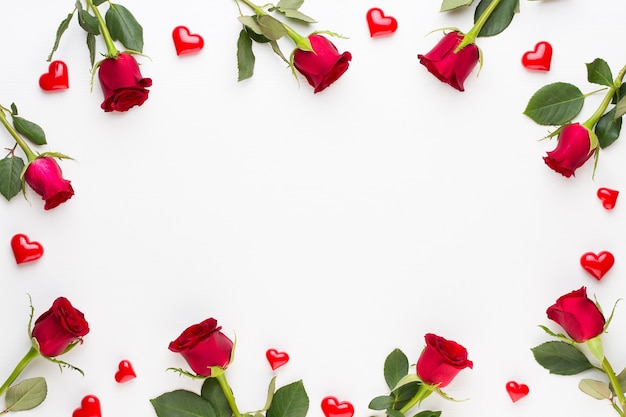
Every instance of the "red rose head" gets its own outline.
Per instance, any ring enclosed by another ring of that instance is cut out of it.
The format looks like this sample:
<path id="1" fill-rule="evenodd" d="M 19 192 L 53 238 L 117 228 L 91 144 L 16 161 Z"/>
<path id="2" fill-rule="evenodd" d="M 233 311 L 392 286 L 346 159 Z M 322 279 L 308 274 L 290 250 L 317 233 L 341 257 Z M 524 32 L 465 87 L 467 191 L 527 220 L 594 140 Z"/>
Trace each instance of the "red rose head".
<path id="1" fill-rule="evenodd" d="M 591 148 L 591 142 L 589 130 L 578 123 L 573 123 L 565 126 L 559 134 L 557 146 L 553 151 L 547 152 L 547 156 L 544 157 L 544 161 L 550 168 L 568 178 L 574 175 L 576 169 L 582 166 L 593 154 L 595 150 Z"/>
<path id="2" fill-rule="evenodd" d="M 179 353 L 183 356 L 194 372 L 199 375 L 207 377 L 211 376 L 211 371 L 210 367 L 219 367 L 223 369 L 227 368 L 230 362 L 233 348 L 233 342 L 219 330 L 222 328 L 217 326 L 217 321 L 213 318 L 209 318 L 198 324 L 195 324 L 189 327 L 175 340 L 169 344 L 169 350 Z"/>
<path id="3" fill-rule="evenodd" d="M 337 49 L 333 43 L 323 36 L 314 34 L 308 37 L 314 51 L 306 51 L 299 49 L 295 49 L 293 62 L 296 69 L 306 78 L 310 85 L 314 87 L 314 93 L 318 93 L 326 88 L 338 79 L 348 68 L 352 57 L 350 52 L 339 53 Z"/>
<path id="4" fill-rule="evenodd" d="M 141 106 L 148 98 L 149 91 L 145 89 L 153 84 L 151 78 L 143 78 L 138 65 L 135 59 L 132 55 L 125 53 L 120 53 L 117 57 L 104 59 L 100 64 L 99 69 L 99 77 L 104 96 L 104 100 L 100 107 L 106 112 L 117 111 L 124 112 L 135 106 Z"/>
<path id="5" fill-rule="evenodd" d="M 435 47 L 431 51 L 424 55 L 418 55 L 421 64 L 425 66 L 429 71 L 441 81 L 446 83 L 460 91 L 464 91 L 464 82 L 479 61 L 479 51 L 477 46 L 473 43 L 466 46 L 456 53 L 454 52 L 465 36 L 456 30 L 445 35 Z"/>
<path id="6" fill-rule="evenodd" d="M 467 367 L 472 368 L 474 364 L 467 357 L 467 350 L 462 346 L 453 341 L 449 341 L 441 337 L 430 333 L 425 335 L 426 345 L 419 358 L 416 367 L 417 374 L 422 381 L 431 385 L 436 385 L 441 388 L 447 386 L 461 370 Z"/>
<path id="7" fill-rule="evenodd" d="M 48 210 L 56 207 L 69 199 L 74 195 L 74 191 L 69 181 L 63 178 L 61 169 L 54 158 L 50 157 L 39 157 L 29 163 L 24 176 L 26 182 L 36 193 L 40 195 L 45 202 L 44 210 Z"/>
<path id="8" fill-rule="evenodd" d="M 577 342 L 584 342 L 597 336 L 603 332 L 605 322 L 605 318 L 593 301 L 587 297 L 586 290 L 584 286 L 577 290 L 573 291 L 560 297 L 554 305 L 550 306 L 547 310 L 547 314 L 548 318 L 558 323 L 573 340 Z"/>
<path id="9" fill-rule="evenodd" d="M 89 326 L 82 312 L 74 308 L 66 298 L 60 297 L 53 302 L 52 307 L 38 318 L 35 322 L 32 331 L 32 337 L 37 340 L 39 351 L 43 356 L 54 357 L 63 353 L 72 345 L 78 342 L 82 342 L 82 337 L 86 335 L 89 331 Z"/>

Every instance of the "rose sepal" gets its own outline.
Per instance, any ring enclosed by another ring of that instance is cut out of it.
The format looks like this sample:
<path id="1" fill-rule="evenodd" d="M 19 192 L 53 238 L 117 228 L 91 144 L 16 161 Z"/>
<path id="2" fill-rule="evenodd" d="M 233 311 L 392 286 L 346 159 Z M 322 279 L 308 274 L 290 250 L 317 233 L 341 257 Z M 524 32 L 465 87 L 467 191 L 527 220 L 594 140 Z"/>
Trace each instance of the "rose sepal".
<path id="1" fill-rule="evenodd" d="M 204 380 L 208 378 L 204 376 L 179 368 L 170 367 L 165 369 L 168 371 L 172 371 L 180 374 L 180 375 L 188 377 L 192 379 L 199 379 Z"/>
<path id="2" fill-rule="evenodd" d="M 585 343 L 591 354 L 596 359 L 597 359 L 601 364 L 605 357 L 604 354 L 603 343 L 602 345 L 601 335 L 599 335 L 586 341 Z"/>

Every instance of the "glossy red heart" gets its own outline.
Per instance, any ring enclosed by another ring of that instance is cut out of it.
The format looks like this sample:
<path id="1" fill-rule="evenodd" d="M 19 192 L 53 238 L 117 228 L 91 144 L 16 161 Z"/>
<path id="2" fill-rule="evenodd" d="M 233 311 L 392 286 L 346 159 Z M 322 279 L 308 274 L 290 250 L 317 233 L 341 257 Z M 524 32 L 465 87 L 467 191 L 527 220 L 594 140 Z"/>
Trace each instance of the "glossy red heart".
<path id="1" fill-rule="evenodd" d="M 529 387 L 527 385 L 518 383 L 514 381 L 509 381 L 506 385 L 506 389 L 512 401 L 515 402 L 528 395 L 529 391 Z"/>
<path id="2" fill-rule="evenodd" d="M 394 17 L 389 16 L 385 16 L 384 12 L 379 8 L 371 8 L 367 13 L 367 21 L 371 37 L 377 37 L 390 35 L 396 31 L 398 26 L 397 21 Z"/>
<path id="3" fill-rule="evenodd" d="M 338 401 L 337 397 L 328 396 L 323 399 L 321 403 L 321 407 L 325 417 L 352 417 L 354 414 L 354 408 L 352 404 L 346 401 Z"/>
<path id="4" fill-rule="evenodd" d="M 553 52 L 552 47 L 548 42 L 542 41 L 535 45 L 535 49 L 532 51 L 525 52 L 522 58 L 522 63 L 525 68 L 533 70 L 548 71 L 550 70 L 552 55 Z"/>
<path id="5" fill-rule="evenodd" d="M 101 411 L 100 402 L 98 398 L 94 395 L 87 395 L 82 399 L 80 407 L 74 410 L 72 417 L 101 417 Z"/>
<path id="6" fill-rule="evenodd" d="M 597 254 L 590 252 L 583 254 L 580 259 L 580 263 L 583 268 L 595 278 L 599 281 L 611 268 L 614 264 L 614 256 L 609 251 L 602 251 Z"/>
<path id="7" fill-rule="evenodd" d="M 39 85 L 43 90 L 48 91 L 64 90 L 69 88 L 69 79 L 67 65 L 62 61 L 56 61 L 50 62 L 48 72 L 41 75 L 39 79 Z"/>
<path id="8" fill-rule="evenodd" d="M 177 26 L 173 31 L 172 35 L 176 51 L 178 56 L 183 55 L 193 54 L 199 52 L 204 46 L 204 42 L 203 38 L 199 35 L 195 34 L 191 34 L 188 28 L 184 26 Z"/>
<path id="9" fill-rule="evenodd" d="M 272 369 L 275 370 L 280 367 L 286 364 L 289 360 L 289 355 L 285 352 L 280 352 L 273 348 L 266 351 L 266 357 Z"/>
<path id="10" fill-rule="evenodd" d="M 17 264 L 34 261 L 42 257 L 44 251 L 43 246 L 39 243 L 34 241 L 30 241 L 26 235 L 22 234 L 15 234 L 11 240 L 11 245 L 15 258 Z"/>
<path id="11" fill-rule="evenodd" d="M 602 187 L 597 190 L 597 196 L 601 201 L 604 208 L 608 210 L 612 210 L 615 206 L 619 191 L 607 188 Z"/>
<path id="12" fill-rule="evenodd" d="M 115 374 L 115 380 L 119 383 L 123 383 L 131 380 L 136 378 L 136 374 L 130 361 L 126 360 L 121 360 L 118 366 L 118 370 Z"/>

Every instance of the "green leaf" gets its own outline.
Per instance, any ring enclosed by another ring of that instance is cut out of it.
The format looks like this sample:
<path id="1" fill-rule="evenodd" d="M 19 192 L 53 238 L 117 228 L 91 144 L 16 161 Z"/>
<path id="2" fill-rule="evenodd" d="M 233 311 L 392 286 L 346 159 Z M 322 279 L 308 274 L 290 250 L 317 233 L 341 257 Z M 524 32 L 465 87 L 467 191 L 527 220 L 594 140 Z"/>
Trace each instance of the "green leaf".
<path id="1" fill-rule="evenodd" d="M 281 0 L 276 4 L 276 8 L 284 10 L 289 9 L 296 10 L 300 8 L 303 4 L 305 0 Z"/>
<path id="2" fill-rule="evenodd" d="M 233 413 L 223 392 L 216 378 L 206 378 L 201 389 L 201 397 L 210 402 L 215 413 L 215 417 L 231 417 Z"/>
<path id="3" fill-rule="evenodd" d="M 94 5 L 94 6 L 98 6 L 108 1 L 109 0 L 94 0 L 92 1 Z"/>
<path id="4" fill-rule="evenodd" d="M 399 381 L 408 374 L 409 366 L 408 360 L 405 354 L 399 349 L 394 349 L 386 358 L 384 366 L 384 376 L 387 384 L 390 389 L 395 388 Z"/>
<path id="5" fill-rule="evenodd" d="M 255 58 L 252 48 L 252 40 L 245 29 L 242 29 L 239 36 L 237 44 L 237 54 L 238 76 L 238 82 L 252 77 L 254 72 Z"/>
<path id="6" fill-rule="evenodd" d="M 519 0 L 502 0 L 496 7 L 478 34 L 479 37 L 487 37 L 497 35 L 506 29 L 510 24 L 519 6 Z M 485 9 L 488 7 L 492 0 L 481 0 L 475 11 L 474 22 L 478 20 Z"/>
<path id="7" fill-rule="evenodd" d="M 47 58 L 47 61 L 51 61 L 51 60 L 59 45 L 61 37 L 66 30 L 68 28 L 73 16 L 73 13 L 70 13 L 60 24 L 57 29 L 54 44 L 52 49 L 50 53 Z"/>
<path id="8" fill-rule="evenodd" d="M 267 411 L 266 416 L 269 417 L 305 417 L 307 413 L 309 405 L 309 399 L 301 380 L 295 382 L 278 389 L 275 394 L 271 405 Z"/>
<path id="9" fill-rule="evenodd" d="M 289 9 L 284 9 L 286 10 L 279 9 L 279 11 L 283 13 L 286 17 L 290 19 L 294 19 L 305 23 L 316 23 L 317 21 L 311 17 L 297 10 Z"/>
<path id="10" fill-rule="evenodd" d="M 414 417 L 438 417 L 441 415 L 441 411 L 437 411 L 425 410 L 415 415 Z"/>
<path id="11" fill-rule="evenodd" d="M 612 399 L 612 394 L 608 384 L 604 382 L 591 379 L 582 379 L 579 383 L 578 387 L 581 391 L 594 398 L 599 400 L 608 399 Z"/>
<path id="12" fill-rule="evenodd" d="M 620 117 L 626 114 L 626 97 L 622 97 L 617 103 L 615 109 L 616 110 L 615 117 Z"/>
<path id="13" fill-rule="evenodd" d="M 123 6 L 118 4 L 111 4 L 105 15 L 106 26 L 109 30 L 113 40 L 118 40 L 128 49 L 139 52 L 143 52 L 143 28 L 137 21 L 130 11 Z"/>
<path id="14" fill-rule="evenodd" d="M 612 99 L 612 104 L 615 104 L 619 101 L 626 96 L 626 83 L 622 83 L 620 87 L 616 91 Z"/>
<path id="15" fill-rule="evenodd" d="M 93 67 L 95 63 L 96 49 L 96 39 L 94 34 L 90 33 L 88 33 L 86 39 L 86 43 L 88 47 L 89 52 L 89 56 L 91 67 Z"/>
<path id="16" fill-rule="evenodd" d="M 21 117 L 13 116 L 12 119 L 15 130 L 26 138 L 33 143 L 37 145 L 44 145 L 47 143 L 46 140 L 45 133 L 40 126 Z"/>
<path id="17" fill-rule="evenodd" d="M 264 36 L 271 40 L 277 40 L 287 34 L 287 30 L 281 22 L 274 18 L 268 15 L 264 15 L 259 17 L 258 18 L 258 22 Z"/>
<path id="18" fill-rule="evenodd" d="M 405 414 L 397 410 L 391 409 L 387 409 L 386 412 L 387 417 L 406 417 Z"/>
<path id="19" fill-rule="evenodd" d="M 6 409 L 12 411 L 21 411 L 33 409 L 39 405 L 45 400 L 47 393 L 47 385 L 45 380 L 42 376 L 33 378 L 27 379 L 7 389 L 5 399 L 6 405 Z"/>
<path id="20" fill-rule="evenodd" d="M 18 110 L 16 105 L 14 104 L 16 103 L 11 103 L 10 108 L 11 108 L 11 112 L 13 116 L 17 116 L 18 114 Z"/>
<path id="21" fill-rule="evenodd" d="M 440 12 L 444 12 L 458 8 L 464 6 L 468 6 L 472 4 L 473 0 L 443 0 L 440 10 Z"/>
<path id="22" fill-rule="evenodd" d="M 599 141 L 600 147 L 603 149 L 609 146 L 619 138 L 622 124 L 622 117 L 615 118 L 616 109 L 612 108 L 609 112 L 605 113 L 598 121 L 594 129 Z"/>
<path id="23" fill-rule="evenodd" d="M 150 400 L 158 417 L 216 417 L 215 411 L 209 401 L 198 395 L 192 392 L 184 390 L 176 390 L 171 392 L 165 393 L 155 398 Z"/>
<path id="24" fill-rule="evenodd" d="M 606 86 L 613 87 L 613 77 L 610 68 L 604 59 L 597 58 L 590 63 L 585 64 L 587 68 L 587 77 L 589 82 Z"/>
<path id="25" fill-rule="evenodd" d="M 548 370 L 553 374 L 562 375 L 574 375 L 593 368 L 593 366 L 582 352 L 570 344 L 560 341 L 550 341 L 542 344 L 531 349 L 536 361 L 542 366 Z"/>
<path id="26" fill-rule="evenodd" d="M 368 408 L 374 410 L 385 410 L 392 407 L 394 402 L 394 396 L 386 395 L 376 397 L 369 402 Z"/>
<path id="27" fill-rule="evenodd" d="M 572 120 L 582 109 L 584 102 L 584 96 L 580 90 L 572 84 L 560 82 L 557 82 L 547 85 L 539 89 L 530 99 L 523 113 L 537 123 L 541 125 L 562 125 Z"/>
<path id="28" fill-rule="evenodd" d="M 276 376 L 274 376 L 270 381 L 267 392 L 266 402 L 262 410 L 258 410 L 260 411 L 264 411 L 268 410 L 271 405 L 275 392 Z"/>
<path id="29" fill-rule="evenodd" d="M 409 383 L 408 383 L 401 386 L 392 392 L 394 399 L 394 403 L 391 408 L 395 410 L 399 410 L 407 404 L 417 393 L 422 382 L 414 381 Z"/>
<path id="30" fill-rule="evenodd" d="M 98 20 L 95 16 L 93 16 L 81 7 L 78 11 L 78 20 L 79 24 L 87 33 L 95 35 L 100 35 L 100 30 Z"/>

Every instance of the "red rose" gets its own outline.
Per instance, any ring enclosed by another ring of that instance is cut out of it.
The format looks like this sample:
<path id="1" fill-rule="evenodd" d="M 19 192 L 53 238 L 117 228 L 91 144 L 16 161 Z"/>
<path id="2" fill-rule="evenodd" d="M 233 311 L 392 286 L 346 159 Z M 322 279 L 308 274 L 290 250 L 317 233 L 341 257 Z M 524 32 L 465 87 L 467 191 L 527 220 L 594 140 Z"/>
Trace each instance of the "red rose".
<path id="1" fill-rule="evenodd" d="M 52 307 L 35 321 L 32 331 L 32 337 L 37 340 L 39 351 L 43 356 L 54 357 L 63 353 L 72 345 L 78 342 L 82 342 L 82 337 L 86 335 L 89 331 L 89 326 L 82 312 L 74 308 L 66 298 L 60 297 L 53 302 Z"/>
<path id="2" fill-rule="evenodd" d="M 50 157 L 39 157 L 29 163 L 24 176 L 26 182 L 37 194 L 41 195 L 45 203 L 44 209 L 48 210 L 56 207 L 69 199 L 74 195 L 74 191 L 69 181 L 63 178 L 61 169 L 54 158 Z"/>
<path id="3" fill-rule="evenodd" d="M 223 369 L 227 368 L 230 362 L 233 348 L 233 342 L 219 330 L 222 328 L 217 326 L 217 320 L 213 318 L 209 318 L 198 324 L 195 324 L 189 327 L 175 340 L 169 344 L 169 350 L 180 353 L 188 363 L 194 372 L 199 375 L 207 377 L 211 376 L 211 371 L 210 367 L 219 367 Z"/>
<path id="4" fill-rule="evenodd" d="M 145 89 L 153 84 L 151 79 L 142 77 L 138 64 L 132 55 L 125 53 L 120 53 L 117 57 L 104 59 L 100 64 L 99 69 L 99 76 L 100 82 L 104 95 L 104 100 L 100 107 L 106 112 L 117 111 L 124 112 L 135 106 L 141 106 L 148 98 L 149 91 Z"/>
<path id="5" fill-rule="evenodd" d="M 593 154 L 595 150 L 591 148 L 591 143 L 589 130 L 585 127 L 578 123 L 573 123 L 565 126 L 559 134 L 557 146 L 553 151 L 547 152 L 547 156 L 543 157 L 545 162 L 550 168 L 568 178 L 574 175 L 575 170 L 583 165 Z"/>
<path id="6" fill-rule="evenodd" d="M 605 322 L 605 318 L 593 301 L 587 297 L 586 290 L 584 286 L 577 290 L 559 297 L 555 304 L 551 306 L 547 310 L 547 317 L 559 324 L 574 341 L 579 342 L 584 342 L 597 336 L 603 332 Z"/>
<path id="7" fill-rule="evenodd" d="M 426 345 L 419 358 L 416 367 L 417 374 L 422 381 L 431 385 L 436 385 L 441 388 L 447 386 L 461 370 L 467 367 L 472 368 L 474 364 L 467 357 L 467 350 L 462 346 L 453 341 L 449 341 L 439 336 L 430 333 L 425 335 Z"/>
<path id="8" fill-rule="evenodd" d="M 314 34 L 308 37 L 314 51 L 305 51 L 297 48 L 294 53 L 293 62 L 296 69 L 306 78 L 310 85 L 314 87 L 314 93 L 318 93 L 326 88 L 338 79 L 348 68 L 352 57 L 350 52 L 339 53 L 337 49 L 333 43 L 323 36 Z"/>
<path id="9" fill-rule="evenodd" d="M 465 36 L 456 30 L 445 35 L 435 47 L 431 51 L 424 55 L 418 55 L 421 64 L 425 66 L 429 71 L 441 81 L 446 83 L 460 91 L 464 91 L 464 82 L 479 61 L 479 51 L 477 46 L 473 43 L 466 46 L 458 52 L 454 52 Z"/>

